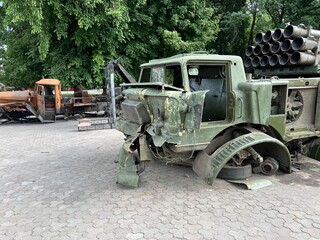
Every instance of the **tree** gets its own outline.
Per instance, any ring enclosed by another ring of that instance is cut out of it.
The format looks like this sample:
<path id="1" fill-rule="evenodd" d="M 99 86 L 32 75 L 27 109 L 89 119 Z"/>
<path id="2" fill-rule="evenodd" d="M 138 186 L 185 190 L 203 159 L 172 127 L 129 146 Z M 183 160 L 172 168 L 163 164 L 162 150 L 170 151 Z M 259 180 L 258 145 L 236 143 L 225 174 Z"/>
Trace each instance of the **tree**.
<path id="1" fill-rule="evenodd" d="M 139 64 L 151 58 L 168 56 L 176 53 L 202 49 L 205 50 L 208 42 L 215 39 L 219 28 L 218 23 L 219 16 L 215 16 L 215 8 L 206 1 L 191 0 L 183 1 L 165 0 L 167 1 L 137 0 L 129 1 L 117 0 L 113 1 L 109 0 L 76 1 L 68 0 L 64 1 L 52 0 L 31 0 L 27 1 L 13 0 L 3 0 L 6 13 L 6 24 L 12 28 L 12 37 L 19 29 L 19 34 L 31 37 L 21 38 L 21 58 L 38 68 L 33 72 L 39 77 L 44 76 L 59 78 L 67 85 L 82 84 L 88 87 L 101 86 L 104 80 L 103 68 L 108 60 L 123 56 L 122 60 L 128 68 L 136 69 Z M 14 64 L 8 60 L 6 69 L 11 69 L 12 78 L 21 79 L 13 68 Z M 8 52 L 14 53 L 14 43 L 8 39 Z M 21 69 L 25 71 L 24 77 L 31 69 L 22 64 Z M 34 41 L 38 43 L 36 47 L 28 41 Z M 26 53 L 22 51 L 27 50 L 22 46 L 30 46 Z"/>
<path id="2" fill-rule="evenodd" d="M 25 24 L 22 24 L 14 28 L 7 29 L 4 34 L 4 40 L 6 44 L 4 56 L 3 61 L 3 70 L 2 81 L 10 86 L 14 86 L 19 88 L 26 87 L 31 87 L 35 81 L 40 79 L 43 75 L 42 66 L 43 63 L 40 58 L 37 48 L 38 41 L 37 37 L 26 30 L 29 27 Z"/>
<path id="3" fill-rule="evenodd" d="M 71 85 L 83 83 L 87 86 L 101 85 L 103 81 L 103 69 L 106 59 L 116 55 L 116 49 L 125 42 L 125 31 L 127 30 L 128 16 L 127 8 L 122 0 L 112 1 L 93 0 L 84 2 L 68 0 L 63 2 L 56 0 L 32 0 L 28 1 L 10 0 L 3 0 L 6 13 L 6 21 L 8 26 L 11 26 L 13 33 L 23 25 L 23 34 L 33 36 L 37 41 L 37 49 L 30 46 L 29 51 L 34 52 L 36 49 L 38 53 L 39 58 L 42 63 L 37 72 L 40 72 L 49 77 L 53 77 L 58 78 Z M 17 76 L 19 72 L 15 71 L 11 73 Z M 13 47 L 9 43 L 8 52 Z M 33 80 L 34 81 L 41 77 L 38 73 L 38 78 Z"/>
<path id="4" fill-rule="evenodd" d="M 134 0 L 127 3 L 128 5 L 130 20 L 128 30 L 128 36 L 125 47 L 119 50 L 119 54 L 124 62 L 129 62 L 131 67 L 138 70 L 138 66 L 142 63 L 150 59 L 166 57 L 179 53 L 201 50 L 208 50 L 208 43 L 216 39 L 219 29 L 218 22 L 220 17 L 216 13 L 216 8 L 212 6 L 209 1 L 186 0 L 187 1 L 178 0 L 154 1 L 150 0 L 146 2 L 139 0 Z"/>
<path id="5" fill-rule="evenodd" d="M 217 0 L 213 3 L 218 6 L 218 13 L 222 16 L 219 23 L 221 30 L 218 36 L 218 40 L 211 43 L 211 48 L 216 50 L 220 54 L 229 54 L 242 55 L 244 47 L 247 45 L 246 31 L 249 25 L 249 16 L 245 13 L 246 0 L 236 1 L 225 1 Z"/>
<path id="6" fill-rule="evenodd" d="M 6 58 L 6 48 L 5 41 L 6 31 L 4 27 L 3 21 L 5 14 L 4 8 L 0 4 L 0 82 L 2 82 L 5 80 L 4 77 L 5 73 L 4 68 L 4 62 Z"/>
<path id="7" fill-rule="evenodd" d="M 264 7 L 270 16 L 275 27 L 283 27 L 285 22 L 290 22 L 297 25 L 298 24 L 303 23 L 306 25 L 311 25 L 316 28 L 320 28 L 320 24 L 318 20 L 318 16 L 320 12 L 320 2 L 317 0 L 264 0 Z"/>

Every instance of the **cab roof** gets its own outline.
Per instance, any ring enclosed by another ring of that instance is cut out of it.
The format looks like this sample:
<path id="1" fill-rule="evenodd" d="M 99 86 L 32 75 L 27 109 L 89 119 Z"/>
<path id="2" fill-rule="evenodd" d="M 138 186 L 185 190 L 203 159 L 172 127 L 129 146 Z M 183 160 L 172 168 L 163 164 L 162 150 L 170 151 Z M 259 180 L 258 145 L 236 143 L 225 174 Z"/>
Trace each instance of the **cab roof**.
<path id="1" fill-rule="evenodd" d="M 191 61 L 224 61 L 222 62 L 228 61 L 236 63 L 241 62 L 242 64 L 242 61 L 241 57 L 233 55 L 227 55 L 209 54 L 205 52 L 196 52 L 194 53 L 187 53 L 175 55 L 171 57 L 159 59 L 150 60 L 149 62 L 141 65 L 141 67 L 148 67 L 156 65 L 164 65 L 174 63 L 181 63 L 179 64 L 185 63 Z"/>
<path id="2" fill-rule="evenodd" d="M 36 84 L 47 85 L 54 85 L 52 86 L 60 85 L 60 81 L 57 79 L 42 79 L 38 81 L 37 80 Z"/>

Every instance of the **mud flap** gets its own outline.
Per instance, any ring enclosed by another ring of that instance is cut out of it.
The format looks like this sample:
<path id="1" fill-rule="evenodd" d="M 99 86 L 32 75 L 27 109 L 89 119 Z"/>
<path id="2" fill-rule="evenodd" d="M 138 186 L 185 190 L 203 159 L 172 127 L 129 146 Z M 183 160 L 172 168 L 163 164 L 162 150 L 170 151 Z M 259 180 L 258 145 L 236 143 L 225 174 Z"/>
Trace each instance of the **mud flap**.
<path id="1" fill-rule="evenodd" d="M 119 156 L 119 167 L 117 179 L 117 183 L 121 184 L 122 185 L 133 187 L 137 187 L 138 185 L 139 180 L 139 176 L 137 172 L 137 167 L 135 161 L 135 157 L 131 149 L 130 148 L 136 138 L 135 136 L 135 138 L 131 138 L 124 143 L 120 151 Z"/>
<path id="2" fill-rule="evenodd" d="M 197 156 L 193 164 L 193 170 L 209 184 L 212 185 L 218 174 L 224 165 L 238 152 L 249 147 L 254 146 L 259 153 L 265 154 L 269 154 L 278 160 L 280 165 L 280 168 L 285 171 L 291 173 L 291 161 L 290 154 L 288 150 L 284 144 L 278 140 L 260 132 L 255 132 L 253 133 L 249 133 L 238 137 L 227 142 L 217 149 L 213 154 L 209 155 L 206 153 L 206 149 L 200 152 Z"/>

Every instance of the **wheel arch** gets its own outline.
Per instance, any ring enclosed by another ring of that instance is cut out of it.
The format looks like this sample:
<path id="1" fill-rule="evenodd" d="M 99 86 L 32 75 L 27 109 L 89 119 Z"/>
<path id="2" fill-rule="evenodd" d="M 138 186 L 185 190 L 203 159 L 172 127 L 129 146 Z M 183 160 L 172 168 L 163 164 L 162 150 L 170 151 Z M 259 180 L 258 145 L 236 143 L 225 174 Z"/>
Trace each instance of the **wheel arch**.
<path id="1" fill-rule="evenodd" d="M 240 127 L 230 128 L 212 140 L 206 149 L 198 153 L 193 164 L 193 170 L 211 185 L 220 171 L 224 166 L 236 153 L 249 147 L 253 147 L 260 155 L 273 157 L 279 161 L 280 169 L 289 173 L 291 172 L 291 159 L 289 151 L 285 145 L 280 140 L 258 130 L 247 126 L 245 127 Z M 237 137 L 232 137 L 232 132 L 238 130 L 244 131 L 244 134 Z"/>
<path id="2" fill-rule="evenodd" d="M 228 141 L 234 138 L 232 135 L 232 132 L 237 131 L 245 132 L 246 133 L 255 132 L 257 131 L 262 132 L 270 136 L 271 137 L 275 138 L 282 142 L 283 142 L 283 139 L 278 131 L 272 127 L 264 125 L 257 124 L 253 125 L 245 124 L 240 124 L 232 126 L 231 126 L 224 129 L 211 140 L 209 145 L 207 146 L 205 150 L 209 155 L 212 154 L 215 149 Z"/>

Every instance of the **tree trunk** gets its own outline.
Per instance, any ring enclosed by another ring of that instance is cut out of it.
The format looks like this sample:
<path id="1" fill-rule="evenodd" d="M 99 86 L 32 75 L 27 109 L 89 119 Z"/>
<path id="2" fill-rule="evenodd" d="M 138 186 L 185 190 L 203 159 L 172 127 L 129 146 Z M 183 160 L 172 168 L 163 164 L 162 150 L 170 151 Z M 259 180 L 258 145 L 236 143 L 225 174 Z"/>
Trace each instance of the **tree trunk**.
<path id="1" fill-rule="evenodd" d="M 248 46 L 254 45 L 253 44 L 253 32 L 255 27 L 256 21 L 256 19 L 257 13 L 256 8 L 253 13 L 253 19 L 251 25 L 249 37 L 248 42 Z"/>

